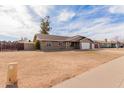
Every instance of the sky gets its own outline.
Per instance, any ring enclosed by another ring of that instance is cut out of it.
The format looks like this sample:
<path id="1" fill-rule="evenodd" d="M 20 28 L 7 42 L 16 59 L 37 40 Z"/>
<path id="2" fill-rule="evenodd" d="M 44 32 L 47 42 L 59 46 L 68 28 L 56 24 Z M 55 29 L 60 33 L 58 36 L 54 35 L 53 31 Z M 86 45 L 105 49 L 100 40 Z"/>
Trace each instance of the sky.
<path id="1" fill-rule="evenodd" d="M 40 29 L 40 20 L 46 16 L 50 16 L 50 24 L 52 28 L 50 32 L 49 33 L 53 35 L 71 36 L 78 35 L 85 36 L 92 39 L 99 40 L 103 40 L 106 38 L 107 38 L 111 40 L 115 39 L 124 40 L 124 6 L 118 5 L 119 6 L 101 5 L 95 5 L 97 6 L 89 5 L 81 5 L 83 6 L 75 5 L 57 5 L 53 6 L 35 5 L 37 6 L 31 5 L 22 5 L 20 6 L 0 6 L 0 40 L 18 40 L 22 38 L 22 37 L 26 37 L 31 40 L 33 39 L 34 35 L 34 34 L 39 33 Z"/>

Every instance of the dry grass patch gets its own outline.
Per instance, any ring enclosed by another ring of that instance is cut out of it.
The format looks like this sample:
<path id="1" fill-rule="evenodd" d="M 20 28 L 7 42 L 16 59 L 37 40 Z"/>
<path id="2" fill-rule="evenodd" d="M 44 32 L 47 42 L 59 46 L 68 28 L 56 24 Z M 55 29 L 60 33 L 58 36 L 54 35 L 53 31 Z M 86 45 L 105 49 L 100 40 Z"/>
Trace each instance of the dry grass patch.
<path id="1" fill-rule="evenodd" d="M 11 62 L 18 62 L 18 70 L 19 87 L 50 87 L 64 80 L 71 78 L 75 76 L 91 69 L 99 65 L 114 59 L 119 57 L 123 55 L 123 54 L 109 52 L 105 52 L 98 50 L 100 51 L 72 51 L 54 52 L 40 52 L 36 51 L 24 52 L 25 51 L 19 52 L 6 52 L 0 53 L 0 87 L 5 87 L 6 78 L 7 64 Z"/>

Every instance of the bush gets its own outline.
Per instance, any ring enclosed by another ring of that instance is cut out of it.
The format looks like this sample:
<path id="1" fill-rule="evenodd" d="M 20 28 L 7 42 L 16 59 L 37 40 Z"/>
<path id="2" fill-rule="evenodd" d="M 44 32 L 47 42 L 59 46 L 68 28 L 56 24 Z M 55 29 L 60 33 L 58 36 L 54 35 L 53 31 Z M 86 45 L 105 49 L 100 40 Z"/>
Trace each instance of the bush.
<path id="1" fill-rule="evenodd" d="M 40 43 L 37 39 L 35 42 L 35 49 L 40 50 Z"/>

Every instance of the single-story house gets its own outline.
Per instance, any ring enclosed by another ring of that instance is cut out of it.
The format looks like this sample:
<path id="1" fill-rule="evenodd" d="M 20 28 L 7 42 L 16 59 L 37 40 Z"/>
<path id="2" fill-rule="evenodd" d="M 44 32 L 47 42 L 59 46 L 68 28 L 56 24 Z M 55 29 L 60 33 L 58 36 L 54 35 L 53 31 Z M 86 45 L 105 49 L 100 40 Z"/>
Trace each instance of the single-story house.
<path id="1" fill-rule="evenodd" d="M 40 34 L 36 34 L 35 38 L 40 42 L 40 49 L 44 51 L 55 50 L 64 50 L 79 49 L 83 50 L 90 49 L 94 49 L 94 42 L 90 39 L 83 36 L 78 36 L 80 35 L 70 37 L 62 36 L 52 35 Z"/>
<path id="2" fill-rule="evenodd" d="M 117 42 L 118 48 L 124 48 L 124 43 L 122 42 Z"/>
<path id="3" fill-rule="evenodd" d="M 94 41 L 95 48 L 119 48 L 124 47 L 124 44 L 122 42 L 116 41 Z"/>
<path id="4" fill-rule="evenodd" d="M 116 47 L 116 43 L 112 42 L 107 42 L 109 41 L 105 42 L 107 41 L 95 41 L 95 48 L 110 48 L 114 47 L 112 48 Z"/>

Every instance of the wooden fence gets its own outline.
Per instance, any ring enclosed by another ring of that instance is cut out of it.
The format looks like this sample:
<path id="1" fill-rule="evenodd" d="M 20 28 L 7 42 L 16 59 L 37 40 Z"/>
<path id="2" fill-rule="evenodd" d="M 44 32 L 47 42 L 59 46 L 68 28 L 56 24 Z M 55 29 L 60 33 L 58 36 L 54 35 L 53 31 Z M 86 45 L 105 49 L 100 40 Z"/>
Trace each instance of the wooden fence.
<path id="1" fill-rule="evenodd" d="M 0 44 L 0 51 L 11 51 L 24 50 L 24 44 L 22 43 L 15 42 L 11 42 L 1 41 Z"/>

